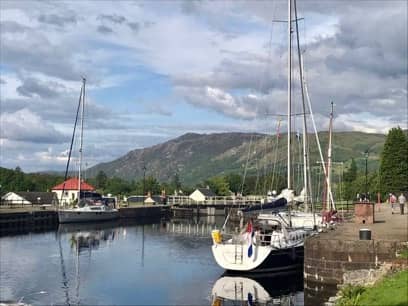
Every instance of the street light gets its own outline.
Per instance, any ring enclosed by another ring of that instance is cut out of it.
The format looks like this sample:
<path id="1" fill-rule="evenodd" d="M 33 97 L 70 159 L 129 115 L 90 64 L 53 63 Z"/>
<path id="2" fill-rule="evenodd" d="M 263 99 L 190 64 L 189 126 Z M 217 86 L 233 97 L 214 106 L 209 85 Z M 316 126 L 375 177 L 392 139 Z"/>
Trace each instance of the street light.
<path id="1" fill-rule="evenodd" d="M 143 164 L 143 204 L 144 206 L 145 194 L 145 180 L 146 166 L 147 165 Z"/>
<path id="2" fill-rule="evenodd" d="M 369 151 L 368 149 L 364 152 L 365 162 L 365 197 L 367 201 L 369 201 L 368 194 L 368 179 L 367 181 L 368 173 L 368 163 Z"/>

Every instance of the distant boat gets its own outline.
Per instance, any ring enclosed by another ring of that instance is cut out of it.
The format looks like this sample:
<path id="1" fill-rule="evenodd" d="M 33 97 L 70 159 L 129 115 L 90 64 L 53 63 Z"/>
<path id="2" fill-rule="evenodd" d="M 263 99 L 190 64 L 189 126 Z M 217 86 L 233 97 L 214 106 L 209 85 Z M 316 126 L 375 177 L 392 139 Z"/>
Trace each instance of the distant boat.
<path id="1" fill-rule="evenodd" d="M 65 176 L 64 185 L 67 176 L 76 127 L 80 109 L 81 111 L 81 126 L 80 139 L 79 160 L 78 183 L 78 199 L 76 207 L 58 210 L 58 218 L 60 223 L 86 222 L 95 221 L 102 221 L 115 219 L 119 217 L 118 210 L 102 198 L 98 193 L 81 191 L 81 185 L 83 184 L 81 180 L 82 153 L 84 117 L 85 97 L 85 85 L 86 81 L 84 77 L 81 89 L 79 103 L 78 105 L 73 134 Z M 64 195 L 64 189 L 62 193 Z"/>
<path id="2" fill-rule="evenodd" d="M 86 204 L 82 207 L 77 207 L 69 209 L 60 209 L 58 212 L 59 223 L 67 223 L 82 222 L 99 221 L 112 220 L 119 217 L 118 210 L 107 206 L 103 204 L 99 205 L 91 204 Z"/>

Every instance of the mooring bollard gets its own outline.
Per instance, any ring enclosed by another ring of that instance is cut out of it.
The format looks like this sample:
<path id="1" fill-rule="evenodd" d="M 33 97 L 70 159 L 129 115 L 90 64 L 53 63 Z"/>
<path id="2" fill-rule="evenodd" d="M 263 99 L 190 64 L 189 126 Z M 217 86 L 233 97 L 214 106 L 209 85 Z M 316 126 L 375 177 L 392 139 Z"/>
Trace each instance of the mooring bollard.
<path id="1" fill-rule="evenodd" d="M 369 229 L 360 229 L 359 232 L 359 239 L 362 240 L 371 240 L 371 230 Z"/>

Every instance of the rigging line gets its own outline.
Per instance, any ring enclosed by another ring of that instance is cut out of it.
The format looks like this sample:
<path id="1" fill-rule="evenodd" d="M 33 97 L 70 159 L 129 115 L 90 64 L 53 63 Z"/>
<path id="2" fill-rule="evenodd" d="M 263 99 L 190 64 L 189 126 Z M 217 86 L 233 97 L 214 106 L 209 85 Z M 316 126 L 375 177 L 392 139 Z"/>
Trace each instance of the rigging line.
<path id="1" fill-rule="evenodd" d="M 258 191 L 259 177 L 259 161 L 257 157 L 255 157 L 255 162 L 256 176 L 256 180 L 254 189 L 255 193 L 256 195 Z"/>
<path id="2" fill-rule="evenodd" d="M 83 150 L 83 140 L 84 120 L 85 100 L 85 84 L 86 80 L 83 76 L 82 80 L 83 84 L 82 99 L 81 120 L 80 142 L 79 157 L 79 162 L 78 181 L 78 204 L 79 204 L 81 192 L 81 177 Z"/>
<path id="3" fill-rule="evenodd" d="M 265 138 L 265 153 L 264 170 L 263 189 L 264 194 L 267 194 L 268 172 L 269 174 L 270 165 L 268 162 L 268 154 L 267 156 L 268 151 L 269 143 L 273 143 L 273 139 L 272 136 L 268 135 Z M 270 151 L 273 152 L 273 150 Z"/>
<path id="4" fill-rule="evenodd" d="M 243 195 L 244 190 L 244 186 L 247 173 L 248 168 L 248 164 L 251 152 L 252 142 L 253 135 L 251 134 L 249 146 L 248 153 L 245 165 L 244 170 L 242 181 L 241 188 L 241 195 Z"/>
<path id="5" fill-rule="evenodd" d="M 303 80 L 305 88 L 305 93 L 308 103 L 310 112 L 311 112 L 312 123 L 314 130 L 319 153 L 323 168 L 325 177 L 327 183 L 327 173 L 325 165 L 319 138 L 317 131 L 317 128 L 315 123 L 313 114 L 311 106 L 311 103 L 308 91 L 307 83 L 306 83 L 305 79 Z M 330 200 L 334 203 L 332 194 L 330 190 L 329 191 Z"/>
<path id="6" fill-rule="evenodd" d="M 270 69 L 272 54 L 272 47 L 273 31 L 274 27 L 273 26 L 273 22 L 271 22 L 270 27 L 270 34 L 268 44 L 267 65 L 265 69 L 263 74 L 263 78 L 259 78 L 258 88 L 258 92 L 262 92 L 264 85 L 268 76 L 268 72 L 272 69 Z M 257 169 L 256 167 L 257 175 L 255 187 L 255 192 L 257 191 L 259 180 L 259 174 L 262 170 L 262 166 L 257 164 L 261 162 L 258 160 L 256 161 L 257 165 Z M 256 103 L 256 117 L 261 117 L 258 113 L 259 106 Z M 260 147 L 263 141 L 259 141 L 254 144 L 255 149 L 259 143 Z M 273 2 L 273 16 L 275 13 L 275 8 L 276 2 Z M 266 161 L 264 164 L 264 177 L 266 173 Z M 262 148 L 261 147 L 260 152 L 262 152 Z M 265 154 L 266 156 L 266 151 Z"/>
<path id="7" fill-rule="evenodd" d="M 271 186 L 270 190 L 271 189 L 273 188 L 274 179 L 275 175 L 275 171 L 278 155 L 279 144 L 280 134 L 280 129 L 281 119 L 279 119 L 277 123 L 276 132 L 276 140 L 274 150 L 274 159 L 272 173 Z"/>
<path id="8" fill-rule="evenodd" d="M 71 159 L 72 151 L 73 144 L 75 137 L 76 128 L 79 114 L 81 103 L 83 89 L 81 85 L 81 87 L 79 99 L 74 126 L 69 152 L 66 168 L 64 176 L 64 180 L 61 197 L 61 203 L 63 198 L 65 190 L 65 186 L 69 169 L 70 159 Z"/>

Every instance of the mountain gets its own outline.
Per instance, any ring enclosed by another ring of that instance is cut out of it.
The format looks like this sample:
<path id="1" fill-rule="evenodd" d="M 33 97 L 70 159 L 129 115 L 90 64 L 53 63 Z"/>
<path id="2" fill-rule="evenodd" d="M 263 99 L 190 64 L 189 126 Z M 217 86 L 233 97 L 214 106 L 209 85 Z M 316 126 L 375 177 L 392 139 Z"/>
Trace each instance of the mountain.
<path id="1" fill-rule="evenodd" d="M 264 171 L 271 171 L 274 162 L 282 168 L 286 163 L 286 145 L 287 139 L 286 135 L 281 135 L 278 146 L 276 135 L 272 135 L 241 133 L 226 133 L 204 134 L 188 133 L 172 140 L 147 148 L 133 150 L 121 157 L 113 161 L 99 164 L 87 170 L 87 177 L 95 176 L 99 171 L 103 171 L 110 177 L 118 177 L 128 180 L 137 180 L 142 179 L 145 165 L 145 176 L 152 176 L 163 182 L 172 180 L 177 172 L 182 184 L 193 185 L 213 176 L 234 173 L 242 174 L 246 164 L 249 173 L 255 174 L 260 168 Z M 339 132 L 333 134 L 333 161 L 348 163 L 354 157 L 361 172 L 365 163 L 364 152 L 369 148 L 369 170 L 378 169 L 380 155 L 386 136 L 382 134 L 370 134 L 358 132 Z M 310 143 L 310 157 L 311 165 L 315 165 L 320 159 L 314 135 L 309 134 L 308 138 Z M 301 163 L 301 144 L 293 136 L 293 164 Z M 319 136 L 324 156 L 327 152 L 328 132 L 320 132 Z"/>

